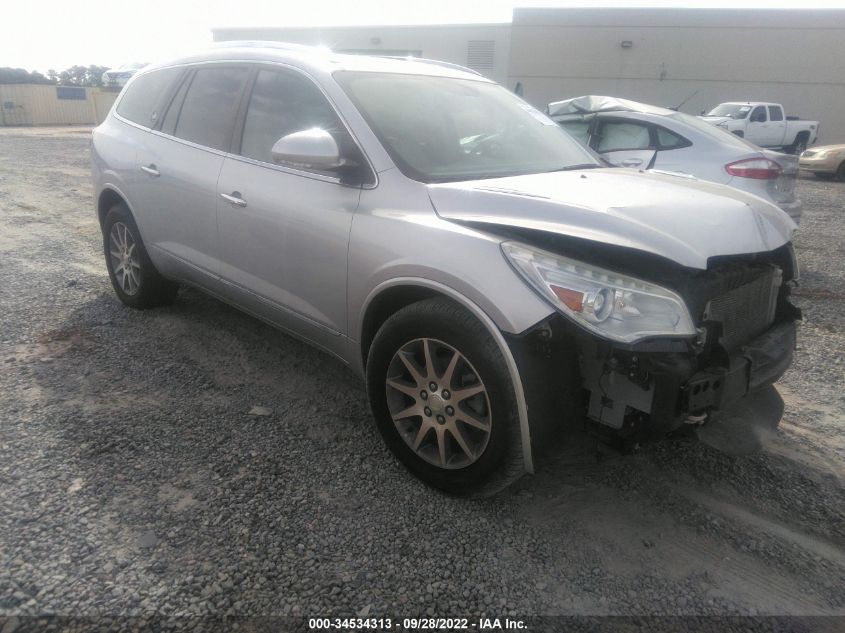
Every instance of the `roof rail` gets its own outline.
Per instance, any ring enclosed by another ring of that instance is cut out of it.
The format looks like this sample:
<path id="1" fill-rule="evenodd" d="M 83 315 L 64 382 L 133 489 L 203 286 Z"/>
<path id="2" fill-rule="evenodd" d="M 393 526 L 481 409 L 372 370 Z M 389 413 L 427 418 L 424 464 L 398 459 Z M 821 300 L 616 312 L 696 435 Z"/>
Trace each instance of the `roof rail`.
<path id="1" fill-rule="evenodd" d="M 322 46 L 300 44 L 269 40 L 227 40 L 225 41 L 216 42 L 212 45 L 216 48 L 272 48 L 276 49 L 306 52 L 313 52 L 320 51 L 330 53 L 332 52 L 329 48 Z"/>
<path id="2" fill-rule="evenodd" d="M 410 56 L 401 56 L 379 55 L 377 57 L 388 59 L 392 59 L 416 62 L 444 67 L 465 72 L 479 76 L 482 76 L 480 72 L 458 64 L 437 60 L 425 58 L 421 58 Z"/>

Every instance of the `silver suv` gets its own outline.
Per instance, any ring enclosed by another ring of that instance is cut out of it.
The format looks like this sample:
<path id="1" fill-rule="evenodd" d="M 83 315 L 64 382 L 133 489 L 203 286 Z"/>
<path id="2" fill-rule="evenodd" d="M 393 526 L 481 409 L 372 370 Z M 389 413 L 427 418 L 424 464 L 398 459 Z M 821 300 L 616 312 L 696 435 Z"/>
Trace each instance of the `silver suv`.
<path id="1" fill-rule="evenodd" d="M 705 429 L 748 410 L 742 422 L 778 423 L 783 406 L 772 386 L 791 362 L 798 312 L 787 300 L 797 270 L 790 241 L 796 225 L 778 208 L 760 198 L 721 185 L 627 169 L 610 169 L 539 111 L 501 87 L 468 70 L 428 61 L 336 55 L 319 49 L 261 43 L 239 43 L 144 69 L 129 81 L 106 121 L 93 132 L 92 158 L 95 199 L 109 275 L 120 301 L 143 309 L 173 301 L 180 283 L 193 285 L 323 349 L 364 375 L 375 421 L 388 447 L 408 469 L 431 485 L 459 494 L 485 494 L 532 470 L 535 455 L 567 421 L 631 442 L 663 435 L 692 423 Z"/>

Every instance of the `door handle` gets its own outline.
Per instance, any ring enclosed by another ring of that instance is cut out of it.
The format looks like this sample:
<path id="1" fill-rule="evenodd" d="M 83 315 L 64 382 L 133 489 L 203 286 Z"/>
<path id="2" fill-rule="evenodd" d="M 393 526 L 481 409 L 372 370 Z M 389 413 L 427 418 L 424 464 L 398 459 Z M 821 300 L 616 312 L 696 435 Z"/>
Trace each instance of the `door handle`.
<path id="1" fill-rule="evenodd" d="M 242 198 L 240 192 L 235 191 L 231 194 L 227 194 L 221 193 L 219 196 L 228 202 L 233 206 L 242 208 L 247 206 L 247 202 Z"/>
<path id="2" fill-rule="evenodd" d="M 155 164 L 151 163 L 150 165 L 144 165 L 140 167 L 142 171 L 153 177 L 159 177 L 160 173 L 157 168 Z"/>
<path id="3" fill-rule="evenodd" d="M 621 161 L 621 165 L 627 167 L 633 167 L 641 165 L 643 162 L 643 160 L 638 158 L 628 158 Z"/>

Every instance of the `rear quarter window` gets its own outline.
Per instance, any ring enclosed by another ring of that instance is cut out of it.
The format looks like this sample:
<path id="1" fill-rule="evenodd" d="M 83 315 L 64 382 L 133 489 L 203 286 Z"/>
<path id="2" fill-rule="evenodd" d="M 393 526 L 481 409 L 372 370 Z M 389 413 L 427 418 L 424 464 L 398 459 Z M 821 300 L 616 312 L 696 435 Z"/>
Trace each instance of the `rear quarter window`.
<path id="1" fill-rule="evenodd" d="M 691 144 L 688 140 L 661 126 L 656 126 L 655 129 L 656 129 L 658 145 L 660 150 L 674 149 L 688 146 Z"/>
<path id="2" fill-rule="evenodd" d="M 136 77 L 127 87 L 118 104 L 116 111 L 122 117 L 134 123 L 147 127 L 154 127 L 161 113 L 164 97 L 172 84 L 182 72 L 180 68 L 169 68 L 145 73 Z"/>

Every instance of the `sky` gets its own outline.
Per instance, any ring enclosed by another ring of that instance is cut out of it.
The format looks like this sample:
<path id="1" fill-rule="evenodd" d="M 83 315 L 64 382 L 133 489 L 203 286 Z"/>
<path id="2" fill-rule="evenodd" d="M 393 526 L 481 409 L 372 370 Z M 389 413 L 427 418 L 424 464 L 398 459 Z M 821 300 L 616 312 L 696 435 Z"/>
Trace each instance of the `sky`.
<path id="1" fill-rule="evenodd" d="M 603 6 L 798 8 L 845 7 L 845 0 L 598 0 L 422 0 L 263 0 L 148 0 L 130 3 L 126 0 L 7 0 L 0 16 L 0 65 L 44 72 L 51 68 L 59 71 L 76 64 L 114 66 L 133 61 L 150 62 L 200 48 L 212 42 L 212 27 L 237 26 L 316 26 L 382 24 L 428 24 L 474 22 L 509 22 L 514 7 Z"/>

